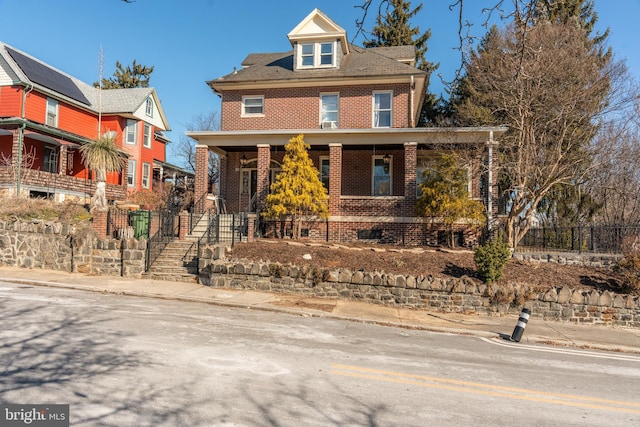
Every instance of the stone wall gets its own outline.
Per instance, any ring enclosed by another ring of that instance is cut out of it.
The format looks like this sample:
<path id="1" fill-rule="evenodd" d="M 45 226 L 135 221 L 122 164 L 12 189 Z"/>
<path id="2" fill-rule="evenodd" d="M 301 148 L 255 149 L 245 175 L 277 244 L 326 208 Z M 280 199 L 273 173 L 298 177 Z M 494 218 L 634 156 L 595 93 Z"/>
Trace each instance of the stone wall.
<path id="1" fill-rule="evenodd" d="M 35 220 L 29 221 L 0 221 L 0 264 L 18 267 L 36 268 L 74 272 L 141 277 L 145 266 L 147 241 L 131 239 L 122 241 L 113 239 L 98 239 L 93 233 L 78 229 L 71 225 L 55 222 Z"/>
<path id="2" fill-rule="evenodd" d="M 200 283 L 219 288 L 249 289 L 265 291 L 303 294 L 311 297 L 344 298 L 371 303 L 448 312 L 491 315 L 519 314 L 523 306 L 530 308 L 534 317 L 582 323 L 640 327 L 640 301 L 638 296 L 621 295 L 595 289 L 571 289 L 567 287 L 540 290 L 526 284 L 488 285 L 465 277 L 458 279 L 443 279 L 430 276 L 422 277 L 352 271 L 341 269 L 335 270 L 256 262 L 232 262 L 224 260 L 224 250 L 206 250 L 200 266 Z"/>
<path id="3" fill-rule="evenodd" d="M 563 265 L 580 265 L 597 268 L 611 268 L 623 259 L 623 254 L 588 253 L 566 252 L 514 252 L 513 258 L 523 261 L 556 263 Z"/>

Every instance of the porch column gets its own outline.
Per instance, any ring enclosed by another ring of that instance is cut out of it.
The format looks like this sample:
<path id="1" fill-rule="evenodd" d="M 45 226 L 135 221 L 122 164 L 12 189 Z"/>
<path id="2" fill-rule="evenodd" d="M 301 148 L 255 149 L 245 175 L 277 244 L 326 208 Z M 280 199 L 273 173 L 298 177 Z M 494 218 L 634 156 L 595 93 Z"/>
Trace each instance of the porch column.
<path id="1" fill-rule="evenodd" d="M 220 198 L 226 202 L 226 182 L 228 163 L 228 155 L 219 155 L 219 164 L 218 183 L 217 188 L 218 186 L 218 194 Z"/>
<path id="2" fill-rule="evenodd" d="M 330 153 L 329 160 L 329 167 L 330 171 L 329 180 L 329 215 L 340 215 L 341 178 L 342 164 L 342 143 L 330 143 L 329 148 Z"/>
<path id="3" fill-rule="evenodd" d="M 197 202 L 206 196 L 208 189 L 208 147 L 205 145 L 196 145 L 196 158 L 195 171 L 194 194 L 194 200 Z"/>
<path id="4" fill-rule="evenodd" d="M 267 194 L 269 193 L 269 177 L 271 156 L 270 155 L 270 144 L 258 144 L 257 147 L 258 151 L 257 180 L 256 192 L 257 196 L 257 209 L 259 212 L 263 208 Z"/>
<path id="5" fill-rule="evenodd" d="M 417 197 L 416 196 L 416 182 L 417 174 L 416 170 L 417 162 L 417 142 L 406 142 L 404 145 L 404 165 L 405 169 L 404 180 L 404 215 L 408 217 L 412 217 L 416 215 L 416 209 L 415 209 Z"/>
<path id="6" fill-rule="evenodd" d="M 67 171 L 67 153 L 68 151 L 67 146 L 62 145 L 60 146 L 59 163 L 59 167 L 58 174 L 61 175 L 65 176 Z"/>

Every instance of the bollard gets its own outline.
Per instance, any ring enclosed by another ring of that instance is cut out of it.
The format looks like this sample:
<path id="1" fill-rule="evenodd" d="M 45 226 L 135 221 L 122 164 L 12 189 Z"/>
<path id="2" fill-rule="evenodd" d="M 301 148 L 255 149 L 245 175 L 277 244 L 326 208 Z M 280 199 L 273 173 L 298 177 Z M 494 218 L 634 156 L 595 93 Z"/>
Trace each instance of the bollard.
<path id="1" fill-rule="evenodd" d="M 511 341 L 520 342 L 522 336 L 528 322 L 530 315 L 530 310 L 526 308 L 523 308 L 520 314 L 518 321 L 511 337 Z"/>

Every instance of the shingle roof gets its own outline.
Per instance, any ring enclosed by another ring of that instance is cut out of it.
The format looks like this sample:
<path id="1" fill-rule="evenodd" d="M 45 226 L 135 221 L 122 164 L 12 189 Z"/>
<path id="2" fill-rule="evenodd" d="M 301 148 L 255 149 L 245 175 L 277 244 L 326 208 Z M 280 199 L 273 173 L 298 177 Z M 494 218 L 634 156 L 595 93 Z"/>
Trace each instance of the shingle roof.
<path id="1" fill-rule="evenodd" d="M 255 53 L 248 55 L 242 63 L 244 68 L 208 82 L 211 85 L 246 82 L 299 80 L 325 78 L 351 78 L 381 76 L 395 76 L 425 74 L 426 73 L 407 64 L 397 60 L 415 56 L 414 46 L 405 46 L 367 49 L 351 45 L 351 52 L 342 58 L 339 68 L 308 69 L 293 71 L 294 51 L 279 53 Z"/>

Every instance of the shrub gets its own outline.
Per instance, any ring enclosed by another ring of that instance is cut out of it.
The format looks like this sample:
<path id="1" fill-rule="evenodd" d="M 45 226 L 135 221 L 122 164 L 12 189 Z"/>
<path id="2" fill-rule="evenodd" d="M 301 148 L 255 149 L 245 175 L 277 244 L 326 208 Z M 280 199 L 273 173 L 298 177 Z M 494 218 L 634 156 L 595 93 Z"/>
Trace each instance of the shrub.
<path id="1" fill-rule="evenodd" d="M 503 239 L 502 232 L 497 237 L 488 241 L 483 245 L 475 249 L 474 258 L 478 275 L 483 282 L 490 283 L 499 280 L 502 276 L 504 268 L 511 256 L 511 251 L 508 245 Z"/>
<path id="2" fill-rule="evenodd" d="M 624 239 L 621 247 L 624 257 L 615 267 L 614 269 L 623 276 L 624 282 L 623 292 L 631 293 L 640 291 L 640 235 L 635 235 L 633 236 L 629 236 Z"/>

